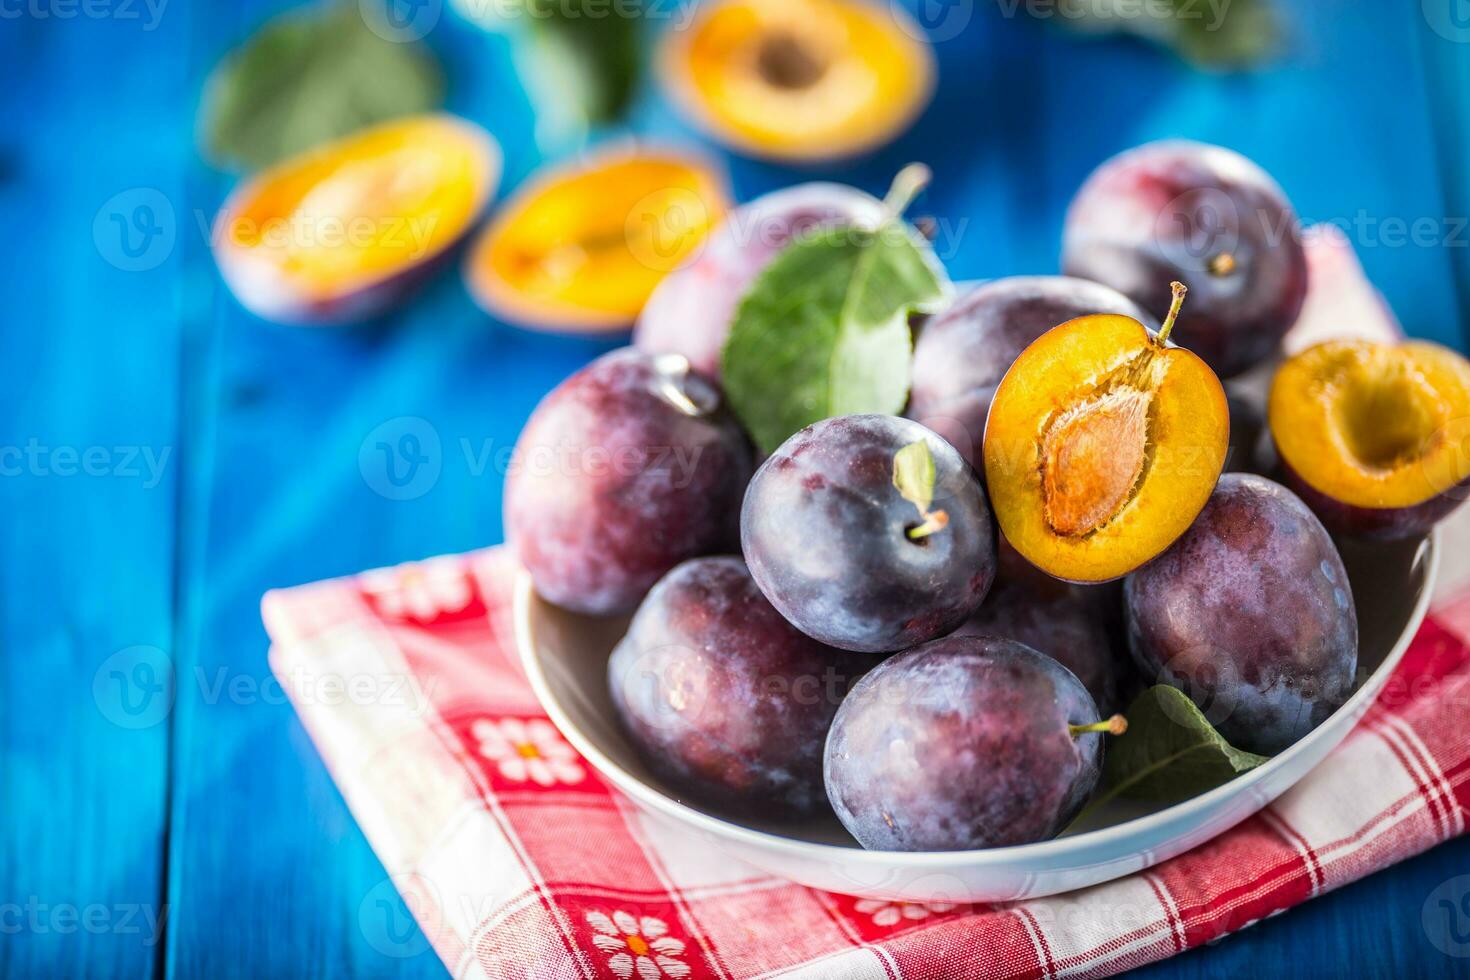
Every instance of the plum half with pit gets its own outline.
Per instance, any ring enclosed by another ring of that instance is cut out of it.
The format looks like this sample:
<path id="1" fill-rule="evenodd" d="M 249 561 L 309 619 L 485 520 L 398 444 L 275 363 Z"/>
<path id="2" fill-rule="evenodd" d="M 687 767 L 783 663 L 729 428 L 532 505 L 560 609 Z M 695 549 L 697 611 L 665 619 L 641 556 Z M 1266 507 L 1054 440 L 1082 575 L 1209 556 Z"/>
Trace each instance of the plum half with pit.
<path id="1" fill-rule="evenodd" d="M 884 415 L 848 415 L 820 421 L 794 434 L 764 462 L 750 483 L 741 510 L 741 545 L 752 574 L 766 597 L 798 629 L 831 646 L 870 653 L 898 651 L 953 631 L 973 613 L 988 592 L 996 573 L 996 531 L 987 499 L 972 470 L 947 442 L 915 421 Z"/>
<path id="2" fill-rule="evenodd" d="M 827 793 L 841 822 L 866 849 L 910 851 L 951 851 L 1021 844 L 1053 838 L 1075 817 L 1097 784 L 1103 756 L 1102 732 L 1123 730 L 1122 718 L 1100 721 L 1096 705 L 1079 680 L 1056 661 L 1013 640 L 979 636 L 951 636 L 889 658 L 857 682 L 838 711 L 827 740 L 824 765 Z"/>
<path id="3" fill-rule="evenodd" d="M 1259 166 L 1232 150 L 1192 141 L 1170 140 L 1143 145 L 1107 161 L 1087 179 L 1070 207 L 1065 224 L 1062 264 L 1064 273 L 1097 281 L 1119 290 L 1161 319 L 1170 306 L 1169 282 L 1183 281 L 1190 291 L 1190 305 L 1180 318 L 1176 340 L 1199 355 L 1223 378 L 1238 375 L 1271 355 L 1298 318 L 1307 294 L 1308 268 L 1297 216 L 1279 185 Z"/>
<path id="4" fill-rule="evenodd" d="M 1079 317 L 1094 314 L 1116 314 L 1130 317 L 1157 331 L 1158 322 L 1127 297 L 1100 283 L 1064 276 L 1015 276 L 980 284 L 959 297 L 950 307 L 925 322 L 915 345 L 910 402 L 907 415 L 944 436 L 978 472 L 982 467 L 981 448 L 987 414 L 997 386 L 1019 354 L 1049 329 Z"/>
<path id="5" fill-rule="evenodd" d="M 739 504 L 753 467 L 752 449 L 733 417 L 724 409 L 719 390 L 678 355 L 652 355 L 626 348 L 604 355 L 560 384 L 537 407 L 517 443 L 505 490 L 505 524 L 508 540 L 543 598 L 565 608 L 586 614 L 606 615 L 630 612 L 658 578 L 684 559 L 731 549 L 736 539 Z"/>
<path id="6" fill-rule="evenodd" d="M 841 701 L 869 658 L 828 648 L 790 626 L 759 592 L 742 561 L 734 556 L 693 559 L 676 567 L 649 592 L 608 663 L 611 697 L 627 734 L 648 766 L 675 789 L 701 801 L 765 816 L 798 817 L 825 809 L 821 759 L 827 731 Z"/>
<path id="7" fill-rule="evenodd" d="M 1233 473 L 1224 475 L 1196 522 L 1169 550 L 1125 579 L 1124 593 L 1129 642 L 1138 667 L 1151 682 L 1172 685 L 1190 696 L 1225 738 L 1237 747 L 1261 754 L 1276 754 L 1304 736 L 1344 703 L 1353 690 L 1358 660 L 1358 630 L 1353 596 L 1343 563 L 1327 531 L 1301 500 L 1281 485 L 1255 475 Z"/>

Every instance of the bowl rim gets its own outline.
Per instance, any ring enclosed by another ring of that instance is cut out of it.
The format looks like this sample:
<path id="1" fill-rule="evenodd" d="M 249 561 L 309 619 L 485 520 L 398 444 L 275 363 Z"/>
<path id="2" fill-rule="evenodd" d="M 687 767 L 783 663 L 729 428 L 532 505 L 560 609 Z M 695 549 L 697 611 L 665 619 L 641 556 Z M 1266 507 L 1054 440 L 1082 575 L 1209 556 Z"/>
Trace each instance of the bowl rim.
<path id="1" fill-rule="evenodd" d="M 571 720 L 551 691 L 536 648 L 531 612 L 536 596 L 529 572 L 518 565 L 514 581 L 513 612 L 515 638 L 519 659 L 539 702 L 558 729 L 588 762 L 625 794 L 672 819 L 714 835 L 766 850 L 808 858 L 821 857 L 876 866 L 891 866 L 895 860 L 915 869 L 930 870 L 958 863 L 977 868 L 1014 864 L 1018 861 L 1054 861 L 1083 857 L 1088 851 L 1160 829 L 1177 820 L 1200 816 L 1230 797 L 1246 792 L 1315 747 L 1318 734 L 1340 723 L 1344 716 L 1361 716 L 1402 659 L 1424 621 L 1437 584 L 1442 554 L 1441 532 L 1436 527 L 1423 540 L 1426 567 L 1423 583 L 1404 628 L 1380 665 L 1338 709 L 1303 738 L 1262 765 L 1204 793 L 1147 814 L 1104 827 L 1043 841 L 982 849 L 947 851 L 889 851 L 801 840 L 753 828 L 702 811 L 681 802 L 633 774 L 607 755 Z M 1333 744 L 1333 748 L 1352 731 L 1349 725 Z"/>

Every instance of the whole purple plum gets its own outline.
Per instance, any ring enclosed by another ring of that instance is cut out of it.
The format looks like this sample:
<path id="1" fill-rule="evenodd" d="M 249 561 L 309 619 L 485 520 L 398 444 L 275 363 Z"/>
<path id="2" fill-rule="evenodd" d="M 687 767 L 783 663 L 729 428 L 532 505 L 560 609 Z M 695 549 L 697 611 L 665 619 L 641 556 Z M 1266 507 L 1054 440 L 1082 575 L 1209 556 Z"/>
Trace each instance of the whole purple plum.
<path id="1" fill-rule="evenodd" d="M 509 541 L 543 598 L 577 612 L 602 615 L 630 612 L 658 578 L 682 560 L 731 548 L 736 540 L 739 503 L 753 466 L 752 451 L 740 428 L 724 409 L 718 388 L 694 371 L 680 355 L 655 356 L 624 348 L 601 357 L 559 384 L 537 407 L 518 441 L 505 489 L 505 526 Z"/>
<path id="2" fill-rule="evenodd" d="M 772 604 L 800 630 L 829 645 L 865 653 L 901 650 L 955 630 L 979 606 L 996 576 L 996 534 L 991 509 L 974 473 L 946 441 L 912 420 L 880 415 L 849 415 L 820 421 L 794 434 L 764 462 L 749 485 L 741 511 L 741 544 L 753 577 Z M 924 453 L 931 463 L 932 499 L 921 507 L 902 493 L 895 481 L 900 451 Z"/>
<path id="3" fill-rule="evenodd" d="M 828 795 L 841 822 L 866 849 L 948 851 L 1022 844 L 1052 838 L 1070 822 L 1092 793 L 1100 774 L 1103 750 L 1098 710 L 1080 681 L 1056 661 L 1014 641 L 995 637 L 953 636 L 920 646 L 887 660 L 858 681 L 838 711 L 827 740 L 824 767 Z"/>
<path id="4" fill-rule="evenodd" d="M 1153 682 L 1171 684 L 1190 696 L 1227 739 L 1239 748 L 1262 754 L 1275 754 L 1295 742 L 1341 706 L 1353 690 L 1358 658 L 1358 629 L 1350 583 L 1336 547 L 1317 518 L 1287 489 L 1258 475 L 1225 474 L 1195 524 L 1169 550 L 1125 580 L 1125 609 L 1131 649 L 1140 670 Z"/>
<path id="5" fill-rule="evenodd" d="M 914 355 L 911 397 L 907 415 L 943 435 L 977 471 L 987 415 L 997 386 L 1018 355 L 1046 331 L 1069 320 L 1094 313 L 1112 313 L 1132 317 L 1155 329 L 1158 323 L 1131 300 L 1105 285 L 1065 276 L 1019 276 L 983 283 L 962 294 L 949 308 L 928 320 L 919 332 Z"/>
<path id="6" fill-rule="evenodd" d="M 978 610 L 954 635 L 986 635 L 1014 640 L 1057 660 L 1083 683 L 1104 715 L 1121 709 L 1133 670 L 1127 655 L 1123 630 L 1120 592 L 1115 583 L 1100 585 L 1078 585 L 1061 582 L 1038 573 L 1022 579 L 1007 574 L 1003 557 L 1001 576 Z"/>
<path id="7" fill-rule="evenodd" d="M 884 217 L 881 202 L 858 189 L 834 183 L 812 182 L 772 192 L 732 211 L 706 241 L 695 257 L 662 279 L 641 312 L 634 333 L 634 346 L 652 353 L 677 353 L 686 356 L 694 368 L 715 379 L 720 378 L 721 354 L 738 306 L 753 281 L 771 260 L 791 242 L 821 229 L 841 224 L 874 225 Z"/>
<path id="8" fill-rule="evenodd" d="M 629 737 L 648 766 L 675 789 L 695 799 L 766 816 L 799 817 L 826 808 L 822 777 L 822 749 L 834 714 L 867 658 L 830 649 L 796 630 L 765 600 L 738 557 L 711 557 L 684 562 L 659 581 L 641 605 L 608 664 L 612 700 Z"/>
<path id="9" fill-rule="evenodd" d="M 1272 354 L 1300 314 L 1307 293 L 1308 269 L 1297 217 L 1281 188 L 1262 168 L 1230 149 L 1184 140 L 1166 140 L 1134 148 L 1107 161 L 1088 178 L 1070 206 L 1065 224 L 1062 263 L 1064 273 L 1107 284 L 1128 296 L 1160 318 L 1171 305 L 1171 281 L 1180 280 L 1189 288 L 1189 302 L 1178 320 L 1173 339 L 1205 360 L 1222 378 L 1240 374 Z"/>

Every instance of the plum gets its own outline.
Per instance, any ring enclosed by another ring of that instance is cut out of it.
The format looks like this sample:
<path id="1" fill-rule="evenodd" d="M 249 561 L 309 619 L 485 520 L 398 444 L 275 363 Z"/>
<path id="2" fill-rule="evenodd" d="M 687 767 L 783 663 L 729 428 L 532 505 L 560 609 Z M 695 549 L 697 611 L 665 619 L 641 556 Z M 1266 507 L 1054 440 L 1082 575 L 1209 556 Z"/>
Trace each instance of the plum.
<path id="1" fill-rule="evenodd" d="M 1284 750 L 1339 708 L 1353 691 L 1358 660 L 1358 630 L 1353 597 L 1344 564 L 1322 524 L 1292 492 L 1266 478 L 1247 474 L 1226 474 L 1192 528 L 1164 554 L 1125 580 L 1125 608 L 1130 647 L 1140 670 L 1153 682 L 1170 684 L 1192 697 L 1223 736 L 1240 748 L 1266 755 Z"/>
<path id="2" fill-rule="evenodd" d="M 1065 225 L 1062 265 L 1064 273 L 1101 282 L 1121 291 L 1161 319 L 1170 305 L 1169 282 L 1181 279 L 1190 290 L 1190 304 L 1178 324 L 1178 342 L 1201 356 L 1222 378 L 1237 375 L 1271 355 L 1298 318 L 1307 293 L 1308 269 L 1297 217 L 1281 189 L 1265 171 L 1239 154 L 1221 147 L 1181 140 L 1150 143 L 1110 159 L 1089 177 L 1070 207 Z"/>
<path id="3" fill-rule="evenodd" d="M 820 421 L 794 434 L 764 462 L 750 483 L 741 510 L 741 545 L 751 572 L 767 599 L 799 629 L 830 646 L 865 652 L 891 652 L 952 632 L 978 607 L 996 577 L 996 533 L 988 502 L 972 470 L 946 441 L 914 421 L 884 415 L 851 415 Z M 912 492 L 900 488 L 904 459 L 923 463 L 930 489 L 929 499 L 916 503 Z"/>
<path id="4" fill-rule="evenodd" d="M 1422 537 L 1470 498 L 1470 361 L 1451 349 L 1423 341 L 1384 344 L 1365 340 L 1334 340 L 1313 347 L 1283 362 L 1273 379 L 1269 401 L 1268 424 L 1288 484 L 1332 532 L 1380 542 Z"/>
<path id="5" fill-rule="evenodd" d="M 988 411 L 997 386 L 1018 355 L 1044 332 L 1064 322 L 1097 312 L 1132 316 L 1157 331 L 1159 323 L 1121 293 L 1101 284 L 1064 276 L 1018 276 L 982 283 L 959 297 L 949 308 L 925 322 L 915 344 L 910 404 L 906 414 L 944 436 L 978 472 L 981 467 L 981 446 Z"/>
<path id="6" fill-rule="evenodd" d="M 1052 838 L 1074 818 L 1097 784 L 1103 755 L 1102 730 L 1121 731 L 1121 718 L 1100 723 L 1097 708 L 1083 684 L 1059 663 L 1013 640 L 980 636 L 950 636 L 889 658 L 856 683 L 837 713 L 825 746 L 824 771 L 828 796 L 841 822 L 866 849 L 948 851 L 1021 844 Z"/>
<path id="7" fill-rule="evenodd" d="M 835 224 L 875 224 L 884 217 L 881 202 L 858 189 L 834 183 L 813 182 L 770 193 L 735 210 L 713 231 L 696 257 L 663 278 L 642 310 L 634 332 L 634 346 L 652 353 L 677 353 L 686 356 L 695 369 L 714 379 L 719 379 L 721 354 L 739 302 L 755 278 L 776 255 L 794 240 Z"/>
<path id="8" fill-rule="evenodd" d="M 736 539 L 739 503 L 753 467 L 752 449 L 711 381 L 690 370 L 684 358 L 622 349 L 602 356 L 564 381 L 537 406 L 517 444 L 505 489 L 505 525 L 508 539 L 544 599 L 578 612 L 603 616 L 631 611 L 656 580 L 682 560 L 732 548 Z"/>
<path id="9" fill-rule="evenodd" d="M 1121 708 L 1131 672 L 1123 633 L 1120 590 L 1116 583 L 1100 585 L 1078 585 L 1061 582 L 1037 571 L 1023 577 L 1009 571 L 1002 547 L 1001 576 L 976 613 L 953 634 L 959 636 L 987 635 L 1014 640 L 1058 660 L 1084 684 L 1102 713 L 1109 714 Z"/>
<path id="10" fill-rule="evenodd" d="M 662 578 L 644 600 L 609 661 L 608 674 L 613 703 L 629 737 L 648 766 L 675 789 L 695 799 L 756 814 L 798 817 L 823 809 L 822 754 L 827 731 L 840 702 L 868 658 L 831 649 L 795 630 L 763 597 L 740 558 L 712 557 L 685 561 Z"/>

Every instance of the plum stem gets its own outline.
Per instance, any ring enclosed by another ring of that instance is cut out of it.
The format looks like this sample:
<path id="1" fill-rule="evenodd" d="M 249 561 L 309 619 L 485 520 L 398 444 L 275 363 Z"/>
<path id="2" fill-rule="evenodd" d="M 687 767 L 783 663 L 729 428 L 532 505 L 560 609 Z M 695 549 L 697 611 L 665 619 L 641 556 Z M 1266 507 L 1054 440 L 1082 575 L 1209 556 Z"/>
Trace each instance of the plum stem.
<path id="1" fill-rule="evenodd" d="M 907 535 L 910 539 L 918 541 L 947 527 L 949 521 L 947 512 L 940 510 L 923 512 L 924 522 L 907 530 Z"/>
<path id="2" fill-rule="evenodd" d="M 895 177 L 883 202 L 885 208 L 894 219 L 901 217 L 913 200 L 928 184 L 932 177 L 932 172 L 927 165 L 915 162 L 903 167 Z"/>
<path id="3" fill-rule="evenodd" d="M 1181 310 L 1188 289 L 1182 282 L 1175 281 L 1171 283 L 1172 299 L 1170 307 L 1155 341 L 1160 346 L 1164 346 L 1167 342 Z"/>
<path id="4" fill-rule="evenodd" d="M 1074 738 L 1084 734 L 1096 732 L 1114 735 L 1121 735 L 1127 731 L 1127 720 L 1122 714 L 1115 714 L 1109 718 L 1098 722 L 1086 725 L 1069 725 L 1068 728 L 1070 733 Z"/>

